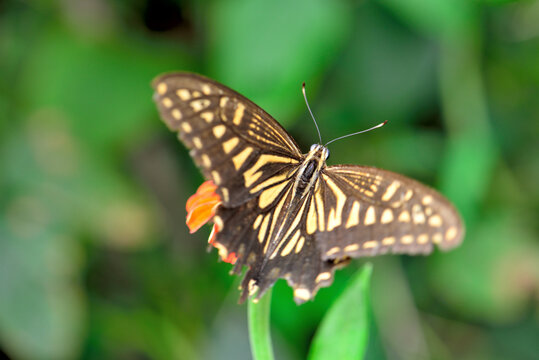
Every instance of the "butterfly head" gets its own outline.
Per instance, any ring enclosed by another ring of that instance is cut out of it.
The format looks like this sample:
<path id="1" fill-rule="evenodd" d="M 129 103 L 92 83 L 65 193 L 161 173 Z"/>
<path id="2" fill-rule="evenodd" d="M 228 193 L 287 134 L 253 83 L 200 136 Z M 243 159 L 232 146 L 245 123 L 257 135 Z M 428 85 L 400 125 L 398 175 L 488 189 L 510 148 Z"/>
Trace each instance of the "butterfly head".
<path id="1" fill-rule="evenodd" d="M 330 154 L 329 149 L 322 145 L 318 144 L 315 144 L 311 145 L 310 150 L 306 157 L 310 157 L 311 153 L 314 159 L 315 158 L 321 159 L 321 161 L 326 161 L 329 157 Z"/>
<path id="2" fill-rule="evenodd" d="M 326 165 L 326 161 L 329 156 L 329 150 L 321 144 L 313 144 L 307 154 L 305 154 L 301 165 L 298 169 L 294 186 L 296 195 L 300 198 L 307 194 L 318 178 L 320 173 Z"/>

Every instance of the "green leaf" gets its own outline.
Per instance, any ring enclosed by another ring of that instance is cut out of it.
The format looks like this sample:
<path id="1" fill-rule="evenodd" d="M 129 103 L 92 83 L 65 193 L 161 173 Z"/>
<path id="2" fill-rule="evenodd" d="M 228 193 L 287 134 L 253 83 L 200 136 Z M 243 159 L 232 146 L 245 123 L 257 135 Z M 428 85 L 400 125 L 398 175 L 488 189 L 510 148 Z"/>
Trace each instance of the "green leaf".
<path id="1" fill-rule="evenodd" d="M 426 33 L 441 36 L 463 36 L 462 30 L 466 31 L 471 24 L 475 24 L 478 14 L 476 3 L 465 0 L 435 0 L 431 1 L 411 0 L 381 0 L 383 4 L 412 26 Z"/>
<path id="2" fill-rule="evenodd" d="M 208 28 L 208 66 L 209 72 L 213 77 L 239 91 L 271 113 L 284 124 L 296 115 L 298 110 L 304 111 L 301 89 L 301 82 L 306 81 L 311 90 L 317 79 L 340 53 L 353 27 L 353 8 L 342 1 L 309 0 L 289 1 L 240 0 L 231 2 L 215 2 L 207 12 L 212 26 Z"/>
<path id="3" fill-rule="evenodd" d="M 270 360 L 274 359 L 272 345 L 271 341 L 270 326 L 271 291 L 271 290 L 271 289 L 266 292 L 266 294 L 256 303 L 248 299 L 248 312 L 249 334 L 253 359 L 258 360 Z"/>
<path id="4" fill-rule="evenodd" d="M 368 340 L 368 328 L 369 324 L 368 317 L 369 287 L 370 279 L 372 271 L 372 264 L 368 263 L 357 274 L 343 294 L 337 299 L 323 319 L 317 331 L 311 346 L 309 357 L 312 360 L 333 358 L 338 359 L 359 359 L 363 358 L 366 352 Z"/>

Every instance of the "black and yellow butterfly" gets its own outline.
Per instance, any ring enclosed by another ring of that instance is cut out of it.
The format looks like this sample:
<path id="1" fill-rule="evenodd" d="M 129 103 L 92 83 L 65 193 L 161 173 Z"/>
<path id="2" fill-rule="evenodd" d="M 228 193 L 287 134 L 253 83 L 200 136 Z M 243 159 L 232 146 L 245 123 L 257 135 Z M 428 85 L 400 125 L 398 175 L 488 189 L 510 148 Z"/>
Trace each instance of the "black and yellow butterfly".
<path id="1" fill-rule="evenodd" d="M 285 278 L 293 288 L 295 301 L 300 303 L 311 299 L 320 287 L 327 286 L 332 282 L 334 270 L 351 258 L 390 253 L 413 254 L 426 254 L 431 252 L 435 243 L 443 250 L 457 246 L 462 240 L 464 231 L 461 219 L 452 205 L 438 193 L 428 187 L 401 175 L 372 167 L 353 165 L 326 166 L 329 149 L 319 144 L 312 145 L 308 154 L 302 154 L 297 144 L 271 116 L 252 102 L 234 91 L 210 79 L 192 73 L 169 73 L 156 78 L 153 83 L 155 91 L 154 98 L 162 118 L 170 129 L 177 132 L 206 178 L 213 181 L 222 200 L 213 219 L 219 230 L 215 240 L 224 252 L 234 252 L 238 257 L 232 272 L 239 274 L 245 264 L 249 268 L 242 282 L 242 301 L 254 294 L 259 297 L 280 278 Z"/>

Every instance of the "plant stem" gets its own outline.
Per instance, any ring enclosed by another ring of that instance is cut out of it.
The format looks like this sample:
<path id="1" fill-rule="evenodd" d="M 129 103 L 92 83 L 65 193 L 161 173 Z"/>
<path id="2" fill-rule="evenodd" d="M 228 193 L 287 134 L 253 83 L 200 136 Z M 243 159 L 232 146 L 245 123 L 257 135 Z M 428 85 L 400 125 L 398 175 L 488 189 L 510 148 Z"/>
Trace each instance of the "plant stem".
<path id="1" fill-rule="evenodd" d="M 273 360 L 274 358 L 272 345 L 271 341 L 270 326 L 271 291 L 271 290 L 270 288 L 266 293 L 259 301 L 257 304 L 248 299 L 248 314 L 249 332 L 252 355 L 254 360 Z"/>

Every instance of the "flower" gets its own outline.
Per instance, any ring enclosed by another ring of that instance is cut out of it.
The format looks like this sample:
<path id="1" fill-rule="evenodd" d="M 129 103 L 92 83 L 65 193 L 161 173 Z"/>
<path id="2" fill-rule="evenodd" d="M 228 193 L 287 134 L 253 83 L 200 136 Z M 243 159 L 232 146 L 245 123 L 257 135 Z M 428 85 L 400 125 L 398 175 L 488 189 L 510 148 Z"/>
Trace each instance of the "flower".
<path id="1" fill-rule="evenodd" d="M 206 223 L 212 220 L 218 207 L 222 202 L 220 196 L 216 193 L 217 187 L 212 181 L 205 181 L 197 190 L 195 194 L 188 199 L 186 205 L 187 215 L 186 222 L 191 234 L 195 232 Z M 237 255 L 233 252 L 228 253 L 228 250 L 221 244 L 216 241 L 216 235 L 220 230 L 217 224 L 214 224 L 208 241 L 210 245 L 214 246 L 218 249 L 221 259 L 225 262 L 233 264 L 237 261 Z"/>

